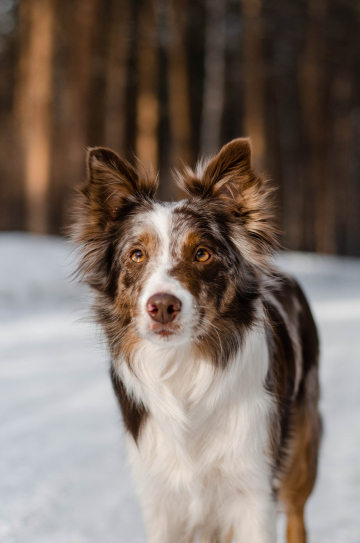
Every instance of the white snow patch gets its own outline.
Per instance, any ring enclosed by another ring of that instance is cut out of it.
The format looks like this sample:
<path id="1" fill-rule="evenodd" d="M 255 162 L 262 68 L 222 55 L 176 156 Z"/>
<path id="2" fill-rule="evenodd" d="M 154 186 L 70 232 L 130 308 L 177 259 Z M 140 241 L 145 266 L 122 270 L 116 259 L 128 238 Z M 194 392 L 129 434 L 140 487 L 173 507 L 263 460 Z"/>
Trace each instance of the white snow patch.
<path id="1" fill-rule="evenodd" d="M 108 357 L 104 348 L 99 349 L 99 333 L 82 321 L 88 315 L 82 308 L 87 293 L 69 280 L 74 262 L 70 246 L 60 238 L 11 233 L 0 235 L 0 430 L 1 447 L 0 468 L 0 540 L 5 543 L 77 542 L 82 543 L 145 543 L 140 510 L 134 495 L 124 451 L 120 418 L 108 376 Z M 321 408 L 324 420 L 324 433 L 318 482 L 307 508 L 309 543 L 359 543 L 360 539 L 360 322 L 360 259 L 330 257 L 310 254 L 286 253 L 276 259 L 282 267 L 296 276 L 307 293 L 318 324 L 321 340 Z M 283 542 L 284 519 L 280 517 L 278 542 Z"/>

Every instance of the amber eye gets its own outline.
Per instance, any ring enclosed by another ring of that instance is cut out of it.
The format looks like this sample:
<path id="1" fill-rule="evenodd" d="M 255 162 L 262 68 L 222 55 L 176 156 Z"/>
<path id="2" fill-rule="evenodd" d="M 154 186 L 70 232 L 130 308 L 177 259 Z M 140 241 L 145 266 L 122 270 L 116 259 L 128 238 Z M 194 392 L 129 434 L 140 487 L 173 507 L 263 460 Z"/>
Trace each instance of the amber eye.
<path id="1" fill-rule="evenodd" d="M 201 248 L 199 249 L 198 249 L 195 256 L 195 260 L 199 262 L 203 263 L 209 260 L 211 256 L 211 254 L 206 250 Z"/>
<path id="2" fill-rule="evenodd" d="M 140 263 L 144 261 L 145 257 L 145 256 L 144 252 L 138 249 L 138 250 L 133 251 L 131 255 L 131 260 L 136 263 Z"/>

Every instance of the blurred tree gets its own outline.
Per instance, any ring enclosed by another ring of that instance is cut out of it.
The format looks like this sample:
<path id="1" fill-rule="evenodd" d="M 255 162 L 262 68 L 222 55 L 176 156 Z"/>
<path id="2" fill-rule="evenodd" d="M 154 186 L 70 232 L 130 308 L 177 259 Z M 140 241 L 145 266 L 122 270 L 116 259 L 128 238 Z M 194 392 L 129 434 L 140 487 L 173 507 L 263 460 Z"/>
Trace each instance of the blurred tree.
<path id="1" fill-rule="evenodd" d="M 188 0 L 173 0 L 169 3 L 168 18 L 169 31 L 171 38 L 169 41 L 169 67 L 168 71 L 169 85 L 169 106 L 171 137 L 172 143 L 170 153 L 170 160 L 173 166 L 179 167 L 182 162 L 187 164 L 192 162 L 193 158 L 190 147 L 190 127 L 189 84 L 186 53 L 186 21 L 188 6 Z"/>
<path id="2" fill-rule="evenodd" d="M 265 83 L 263 60 L 262 43 L 263 38 L 262 31 L 262 4 L 261 0 L 241 0 L 244 29 L 243 34 L 243 44 L 244 98 L 244 132 L 252 138 L 253 150 L 253 164 L 259 169 L 264 168 L 265 146 L 265 105 L 264 101 Z"/>
<path id="3" fill-rule="evenodd" d="M 169 170 L 171 166 L 170 158 L 171 140 L 171 135 L 169 105 L 169 90 L 168 79 L 169 57 L 169 43 L 170 39 L 169 32 L 169 4 L 168 0 L 155 0 L 156 20 L 157 52 L 157 70 L 156 74 L 157 82 L 157 92 L 159 103 L 158 129 L 157 133 L 158 141 L 158 168 L 161 182 L 158 193 L 159 198 L 165 200 L 172 200 L 176 194 L 174 188 Z"/>
<path id="4" fill-rule="evenodd" d="M 224 80 L 225 70 L 225 29 L 226 7 L 226 0 L 205 0 L 206 14 L 205 57 L 205 66 L 204 89 L 202 112 L 201 133 L 201 153 L 205 155 L 211 155 L 216 153 L 221 145 L 221 126 L 224 103 L 224 94 L 225 84 Z"/>
<path id="5" fill-rule="evenodd" d="M 122 154 L 125 152 L 125 126 L 124 119 L 126 82 L 127 74 L 126 70 L 128 61 L 130 37 L 129 36 L 129 22 L 130 0 L 112 0 L 110 11 L 110 28 L 108 40 L 107 58 L 106 65 L 106 88 L 104 122 L 104 144 Z"/>
<path id="6" fill-rule="evenodd" d="M 150 166 L 156 170 L 158 165 L 158 148 L 157 135 L 159 108 L 157 92 L 156 71 L 157 73 L 157 58 L 155 17 L 152 0 L 143 0 L 139 23 L 139 49 L 138 66 L 139 82 L 137 102 L 137 127 L 136 154 L 139 159 L 147 168 Z"/>
<path id="7" fill-rule="evenodd" d="M 10 1 L 4 2 L 0 0 L 0 230 L 25 229 L 25 200 L 22 165 L 23 149 L 19 140 L 19 123 L 14 114 L 16 110 L 13 106 L 16 83 L 19 73 L 18 59 L 20 26 L 15 22 L 19 20 L 19 6 L 14 2 Z"/>
<path id="8" fill-rule="evenodd" d="M 307 4 L 308 10 L 308 16 L 306 30 L 305 46 L 301 56 L 299 73 L 301 102 L 305 130 L 309 144 L 310 154 L 310 163 L 309 176 L 315 187 L 315 226 L 314 237 L 316 250 L 322 252 L 334 252 L 334 239 L 332 230 L 332 213 L 329 190 L 326 180 L 327 170 L 327 140 L 329 131 L 327 109 L 329 90 L 329 73 L 327 63 L 327 41 L 326 36 L 327 14 L 327 0 L 308 0 Z"/>
<path id="9" fill-rule="evenodd" d="M 52 74 L 53 66 L 52 60 L 54 28 L 54 9 L 53 0 L 23 0 L 20 6 L 20 30 L 21 34 L 17 86 L 15 92 L 15 114 L 18 125 L 23 155 L 26 208 L 26 226 L 28 230 L 39 233 L 46 233 L 48 228 L 48 207 L 50 172 L 51 131 Z"/>
<path id="10" fill-rule="evenodd" d="M 89 143 L 87 133 L 89 110 L 89 90 L 91 74 L 92 44 L 95 26 L 97 0 L 75 0 L 72 4 L 58 0 L 57 11 L 59 17 L 58 26 L 58 35 L 64 45 L 61 58 L 59 62 L 62 69 L 62 78 L 58 80 L 57 115 L 54 134 L 53 189 L 52 209 L 50 225 L 51 231 L 56 231 L 59 226 L 69 224 L 69 213 L 71 209 L 69 202 L 76 186 L 83 180 L 85 172 L 84 152 L 86 147 Z"/>
<path id="11" fill-rule="evenodd" d="M 74 189 L 85 175 L 85 146 L 103 145 L 111 147 L 134 163 L 136 154 L 144 162 L 159 170 L 161 179 L 159 198 L 172 200 L 181 196 L 172 182 L 170 168 L 185 162 L 193 166 L 200 153 L 212 154 L 233 137 L 252 136 L 253 162 L 257 169 L 265 167 L 273 185 L 278 186 L 277 199 L 284 246 L 294 249 L 360 255 L 360 3 L 347 0 L 101 0 L 0 0 L 0 228 L 59 233 L 68 223 Z"/>
<path id="12" fill-rule="evenodd" d="M 266 129 L 266 163 L 273 177 L 275 186 L 279 187 L 278 202 L 281 212 L 281 226 L 283 230 L 283 241 L 286 247 L 291 247 L 296 250 L 314 250 L 314 215 L 313 210 L 314 198 L 312 185 L 305 186 L 309 177 L 308 168 L 308 147 L 303 125 L 298 71 L 299 53 L 303 47 L 306 6 L 304 2 L 289 2 L 285 1 L 273 2 L 267 0 L 263 7 L 263 29 L 266 34 L 265 46 L 266 45 L 267 78 Z"/>
<path id="13" fill-rule="evenodd" d="M 133 161 L 136 148 L 137 128 L 138 89 L 139 85 L 139 74 L 138 70 L 139 62 L 139 47 L 140 43 L 139 38 L 139 28 L 142 0 L 130 0 L 129 5 L 130 6 L 128 24 L 129 45 L 127 57 L 126 78 L 125 107 L 122 114 L 125 122 L 125 155 L 128 160 Z"/>

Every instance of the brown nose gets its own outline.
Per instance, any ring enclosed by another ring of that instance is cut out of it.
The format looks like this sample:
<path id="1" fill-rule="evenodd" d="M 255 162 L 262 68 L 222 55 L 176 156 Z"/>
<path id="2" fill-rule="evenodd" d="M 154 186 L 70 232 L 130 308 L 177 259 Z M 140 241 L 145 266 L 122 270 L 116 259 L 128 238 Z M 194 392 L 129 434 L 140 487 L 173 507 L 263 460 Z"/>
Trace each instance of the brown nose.
<path id="1" fill-rule="evenodd" d="M 166 324 L 174 320 L 181 309 L 181 303 L 179 299 L 172 295 L 165 293 L 160 293 L 154 295 L 150 297 L 146 305 L 147 310 L 152 320 L 161 323 Z"/>

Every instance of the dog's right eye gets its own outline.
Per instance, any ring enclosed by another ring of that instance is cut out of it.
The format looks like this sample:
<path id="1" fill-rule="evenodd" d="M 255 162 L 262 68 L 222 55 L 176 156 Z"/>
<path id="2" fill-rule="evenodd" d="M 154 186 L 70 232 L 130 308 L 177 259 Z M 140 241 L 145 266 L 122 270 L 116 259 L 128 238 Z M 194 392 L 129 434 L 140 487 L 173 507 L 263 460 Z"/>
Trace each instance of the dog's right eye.
<path id="1" fill-rule="evenodd" d="M 145 256 L 144 252 L 138 249 L 138 250 L 133 251 L 131 255 L 131 260 L 136 263 L 140 263 L 144 261 L 145 257 Z"/>
<path id="2" fill-rule="evenodd" d="M 198 249 L 195 255 L 195 260 L 201 263 L 204 263 L 208 261 L 211 257 L 211 256 L 210 252 L 203 248 L 199 248 L 201 249 Z"/>

